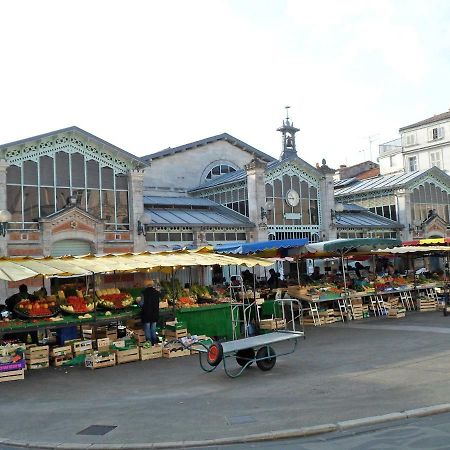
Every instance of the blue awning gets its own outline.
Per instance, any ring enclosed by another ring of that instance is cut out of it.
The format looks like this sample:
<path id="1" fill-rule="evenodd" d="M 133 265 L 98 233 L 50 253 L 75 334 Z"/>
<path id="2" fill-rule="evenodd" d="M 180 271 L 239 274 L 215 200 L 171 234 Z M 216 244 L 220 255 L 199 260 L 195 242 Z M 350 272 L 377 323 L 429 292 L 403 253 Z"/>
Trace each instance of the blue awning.
<path id="1" fill-rule="evenodd" d="M 284 240 L 273 240 L 256 242 L 248 243 L 238 243 L 218 245 L 214 247 L 214 251 L 221 253 L 242 254 L 258 253 L 266 250 L 285 249 L 298 247 L 302 247 L 308 243 L 308 239 L 286 239 Z"/>

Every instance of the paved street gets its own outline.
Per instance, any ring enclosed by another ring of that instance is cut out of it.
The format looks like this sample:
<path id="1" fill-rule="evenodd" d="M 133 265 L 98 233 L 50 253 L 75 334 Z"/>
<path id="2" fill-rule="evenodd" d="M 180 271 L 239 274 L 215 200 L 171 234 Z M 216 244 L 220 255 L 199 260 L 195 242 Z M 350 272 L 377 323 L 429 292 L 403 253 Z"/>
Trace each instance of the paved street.
<path id="1" fill-rule="evenodd" d="M 254 367 L 238 379 L 228 379 L 221 367 L 209 375 L 200 370 L 197 357 L 152 360 L 93 371 L 82 368 L 54 368 L 27 372 L 25 381 L 0 384 L 2 404 L 0 412 L 1 438 L 15 441 L 86 444 L 136 444 L 226 438 L 333 423 L 450 402 L 450 318 L 438 313 L 410 313 L 406 319 L 394 320 L 379 318 L 319 328 L 308 327 L 306 340 L 302 340 L 296 353 L 280 358 L 272 371 L 264 373 Z M 78 434 L 92 425 L 102 425 L 110 428 L 87 430 L 103 434 Z"/>
<path id="2" fill-rule="evenodd" d="M 381 424 L 377 426 L 359 428 L 349 431 L 328 434 L 310 438 L 301 438 L 293 440 L 288 440 L 250 444 L 242 444 L 219 447 L 204 447 L 191 450 L 238 450 L 251 449 L 274 450 L 334 450 L 338 449 L 353 450 L 378 450 L 382 449 L 403 450 L 411 449 L 424 450 L 448 450 L 450 446 L 450 414 L 447 413 L 411 420 Z"/>

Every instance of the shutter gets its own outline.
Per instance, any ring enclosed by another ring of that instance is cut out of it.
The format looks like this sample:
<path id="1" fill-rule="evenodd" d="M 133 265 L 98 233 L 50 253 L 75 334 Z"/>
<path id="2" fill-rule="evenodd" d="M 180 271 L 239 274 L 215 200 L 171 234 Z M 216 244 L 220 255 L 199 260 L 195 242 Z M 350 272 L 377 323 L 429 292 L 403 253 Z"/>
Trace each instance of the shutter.
<path id="1" fill-rule="evenodd" d="M 84 255 L 92 252 L 91 245 L 88 241 L 77 240 L 73 239 L 68 239 L 55 242 L 52 247 L 51 256 L 55 257 L 67 255 L 77 256 L 78 255 Z"/>

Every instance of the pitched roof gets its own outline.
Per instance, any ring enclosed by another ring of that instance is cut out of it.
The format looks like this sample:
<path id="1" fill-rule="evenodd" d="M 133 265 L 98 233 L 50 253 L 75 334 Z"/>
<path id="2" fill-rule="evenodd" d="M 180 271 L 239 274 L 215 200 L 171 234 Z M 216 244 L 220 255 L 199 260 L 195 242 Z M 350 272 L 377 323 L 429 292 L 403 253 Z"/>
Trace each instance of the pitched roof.
<path id="1" fill-rule="evenodd" d="M 211 188 L 237 182 L 246 180 L 246 169 L 239 169 L 234 172 L 222 175 L 207 181 L 196 187 L 188 191 L 193 192 Z M 302 165 L 311 172 L 315 173 L 318 177 L 322 176 L 319 169 L 316 168 L 297 156 L 293 156 L 282 160 L 275 160 L 267 164 L 266 172 L 273 170 L 281 165 L 285 164 L 292 161 Z"/>
<path id="2" fill-rule="evenodd" d="M 401 132 L 408 129 L 409 129 L 438 122 L 443 120 L 450 119 L 450 111 L 448 111 L 443 113 L 435 115 L 431 117 L 421 121 L 403 127 L 398 130 Z"/>
<path id="3" fill-rule="evenodd" d="M 173 148 L 168 148 L 142 157 L 142 159 L 146 161 L 161 158 L 190 150 L 218 141 L 225 141 L 251 154 L 254 154 L 264 161 L 268 162 L 276 160 L 273 157 L 226 133 L 223 133 L 218 135 L 210 137 L 197 141 Z"/>
<path id="4" fill-rule="evenodd" d="M 254 224 L 246 217 L 232 210 L 208 200 L 208 207 L 204 207 L 183 205 L 169 207 L 169 205 L 166 207 L 159 205 L 155 207 L 147 207 L 150 205 L 144 204 L 145 212 L 148 213 L 151 219 L 149 226 L 210 226 L 233 227 L 254 227 Z"/>
<path id="5" fill-rule="evenodd" d="M 339 182 L 335 183 L 335 197 L 346 195 L 358 194 L 363 192 L 397 188 L 403 187 L 428 174 L 443 177 L 450 184 L 450 176 L 436 167 L 432 167 L 432 168 L 425 170 L 389 175 L 380 176 L 368 179 L 360 180 L 354 179 L 354 182 L 350 184 L 342 186 Z"/>
<path id="6" fill-rule="evenodd" d="M 138 167 L 144 167 L 148 165 L 140 158 L 98 137 L 76 126 L 69 127 L 57 130 L 39 135 L 8 143 L 0 145 L 0 151 L 16 146 L 51 137 L 57 135 L 68 133 L 75 133 L 80 134 L 86 138 L 93 140 L 108 147 L 108 149 L 116 153 L 116 155 L 124 159 L 132 160 L 136 165 Z"/>
<path id="7" fill-rule="evenodd" d="M 338 228 L 365 228 L 388 229 L 399 229 L 404 227 L 396 221 L 395 221 L 373 213 L 358 205 L 352 204 L 344 204 L 344 211 L 337 214 L 335 221 Z"/>

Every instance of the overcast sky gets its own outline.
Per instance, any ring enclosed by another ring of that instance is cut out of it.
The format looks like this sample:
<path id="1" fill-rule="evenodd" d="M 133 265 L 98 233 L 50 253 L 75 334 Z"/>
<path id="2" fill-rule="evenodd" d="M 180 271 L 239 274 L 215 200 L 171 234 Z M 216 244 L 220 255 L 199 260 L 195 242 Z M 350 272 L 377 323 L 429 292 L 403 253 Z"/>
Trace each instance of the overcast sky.
<path id="1" fill-rule="evenodd" d="M 378 144 L 396 138 L 399 128 L 450 109 L 450 1 L 446 0 L 329 0 L 218 0 L 146 1 L 134 0 L 18 1 L 1 2 L 0 141 L 5 143 L 75 125 L 136 155 L 141 156 L 225 132 L 275 157 L 280 155 L 281 139 L 277 130 L 285 115 L 284 105 L 289 105 L 294 125 L 301 129 L 297 136 L 298 155 L 313 165 L 325 157 L 329 165 L 350 164 L 370 159 L 370 139 L 372 143 L 372 160 L 378 156 Z"/>

